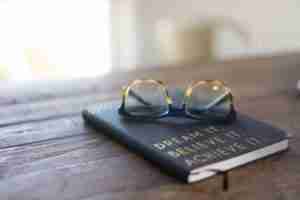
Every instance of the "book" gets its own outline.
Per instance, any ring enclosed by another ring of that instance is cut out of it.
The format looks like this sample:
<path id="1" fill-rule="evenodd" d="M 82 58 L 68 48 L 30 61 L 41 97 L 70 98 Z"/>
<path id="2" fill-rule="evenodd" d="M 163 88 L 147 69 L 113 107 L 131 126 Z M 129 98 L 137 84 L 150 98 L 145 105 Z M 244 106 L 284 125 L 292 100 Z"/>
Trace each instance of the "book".
<path id="1" fill-rule="evenodd" d="M 137 153 L 158 166 L 164 171 L 187 183 L 192 183 L 213 176 L 219 171 L 223 172 L 278 152 L 288 149 L 288 138 L 286 133 L 282 130 L 239 113 L 235 122 L 228 124 L 219 124 L 200 122 L 196 120 L 185 118 L 164 118 L 157 120 L 134 120 L 125 118 L 119 115 L 118 110 L 120 102 L 104 103 L 95 108 L 88 108 L 82 111 L 82 116 L 87 124 L 125 145 L 132 151 Z"/>

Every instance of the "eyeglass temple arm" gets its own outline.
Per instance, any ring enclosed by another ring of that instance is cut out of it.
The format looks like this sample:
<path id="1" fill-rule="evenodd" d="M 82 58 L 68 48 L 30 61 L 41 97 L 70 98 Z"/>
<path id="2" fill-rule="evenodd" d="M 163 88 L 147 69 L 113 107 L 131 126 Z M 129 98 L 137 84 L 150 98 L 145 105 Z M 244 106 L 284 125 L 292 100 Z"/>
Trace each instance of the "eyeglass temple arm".
<path id="1" fill-rule="evenodd" d="M 213 107 L 217 105 L 222 102 L 222 101 L 226 96 L 230 94 L 230 92 L 226 91 L 228 92 L 226 92 L 222 95 L 215 99 L 204 108 L 206 110 L 208 110 Z M 142 97 L 132 90 L 129 91 L 129 92 L 131 96 L 135 98 L 138 101 L 143 104 L 147 106 L 151 106 L 153 105 L 142 98 Z"/>
<path id="2" fill-rule="evenodd" d="M 205 108 L 203 109 L 208 110 L 213 107 L 217 105 L 222 102 L 225 97 L 227 97 L 230 93 L 231 92 L 227 91 L 222 95 L 220 96 L 215 99 L 210 103 L 206 106 L 205 107 Z"/>
<path id="3" fill-rule="evenodd" d="M 142 98 L 142 97 L 132 90 L 129 90 L 130 95 L 136 99 L 138 101 L 146 106 L 151 106 L 153 105 Z"/>

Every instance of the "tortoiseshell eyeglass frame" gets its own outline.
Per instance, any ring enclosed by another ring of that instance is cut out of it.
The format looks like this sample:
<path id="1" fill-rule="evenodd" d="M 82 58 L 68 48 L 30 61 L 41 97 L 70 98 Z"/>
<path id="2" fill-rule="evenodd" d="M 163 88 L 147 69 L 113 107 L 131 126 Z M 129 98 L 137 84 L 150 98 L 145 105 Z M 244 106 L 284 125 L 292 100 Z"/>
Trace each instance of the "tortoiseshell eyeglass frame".
<path id="1" fill-rule="evenodd" d="M 189 112 L 186 105 L 187 102 L 191 96 L 194 88 L 202 84 L 215 84 L 221 86 L 225 89 L 225 93 L 221 97 L 216 99 L 211 103 L 207 109 L 203 111 L 203 113 L 209 111 L 212 107 L 221 103 L 226 99 L 229 99 L 230 103 L 230 110 L 225 117 L 215 117 L 210 120 L 213 120 L 225 122 L 233 122 L 236 118 L 236 112 L 233 103 L 233 96 L 230 89 L 226 86 L 224 82 L 219 80 L 204 80 L 195 82 L 189 85 L 184 92 L 184 97 L 181 108 L 179 108 L 172 106 L 172 99 L 169 95 L 166 85 L 162 81 L 150 79 L 143 79 L 141 80 L 135 80 L 131 82 L 128 86 L 123 88 L 122 93 L 122 101 L 121 105 L 119 109 L 119 114 L 126 117 L 138 119 L 144 118 L 145 119 L 156 119 L 166 117 L 186 117 L 200 120 L 204 120 L 204 118 L 198 115 L 194 115 Z M 147 101 L 137 94 L 136 94 L 130 89 L 135 85 L 142 83 L 149 83 L 158 85 L 163 91 L 165 95 L 165 101 L 168 107 L 167 111 L 159 115 L 153 116 L 140 116 L 132 115 L 131 113 L 127 112 L 125 107 L 127 99 L 129 95 L 133 96 L 136 100 L 145 105 L 148 105 Z"/>

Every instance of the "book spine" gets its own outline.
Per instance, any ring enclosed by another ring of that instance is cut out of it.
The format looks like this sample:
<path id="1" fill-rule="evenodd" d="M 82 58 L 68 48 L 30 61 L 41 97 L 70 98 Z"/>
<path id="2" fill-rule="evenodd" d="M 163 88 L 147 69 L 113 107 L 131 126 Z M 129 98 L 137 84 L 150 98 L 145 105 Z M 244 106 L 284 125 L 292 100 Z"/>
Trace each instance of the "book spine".
<path id="1" fill-rule="evenodd" d="M 182 181 L 186 182 L 187 183 L 188 181 L 189 171 L 188 171 L 177 166 L 172 165 L 172 160 L 169 160 L 163 156 L 159 153 L 149 148 L 147 148 L 143 145 L 135 141 L 134 139 L 127 135 L 123 134 L 117 134 L 122 132 L 122 131 L 115 127 L 110 126 L 109 124 L 104 121 L 101 121 L 98 117 L 97 119 L 87 111 L 85 109 L 82 113 L 82 115 L 86 123 L 91 126 L 97 130 L 101 131 L 108 136 L 111 137 L 116 140 L 125 145 L 131 150 L 134 152 L 136 152 L 145 158 L 145 159 L 150 161 L 155 164 L 158 164 L 161 168 L 163 170 L 167 173 L 176 177 Z"/>

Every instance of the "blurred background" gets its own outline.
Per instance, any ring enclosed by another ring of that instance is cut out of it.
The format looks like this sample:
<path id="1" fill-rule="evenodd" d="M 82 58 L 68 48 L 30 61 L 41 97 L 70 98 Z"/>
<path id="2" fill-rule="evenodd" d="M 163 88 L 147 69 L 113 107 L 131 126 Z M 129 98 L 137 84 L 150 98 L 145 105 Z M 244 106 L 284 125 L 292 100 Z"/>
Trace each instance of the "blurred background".
<path id="1" fill-rule="evenodd" d="M 100 76 L 118 71 L 131 70 L 138 68 L 161 67 L 171 67 L 177 65 L 195 65 L 223 60 L 234 59 L 253 56 L 270 55 L 300 50 L 300 26 L 296 23 L 300 16 L 300 2 L 296 0 L 276 1 L 260 1 L 256 0 L 248 1 L 227 0 L 223 2 L 215 0 L 206 1 L 202 0 L 153 0 L 149 1 L 139 0 L 0 0 L 0 80 L 11 81 L 19 81 L 47 79 L 69 79 Z"/>

